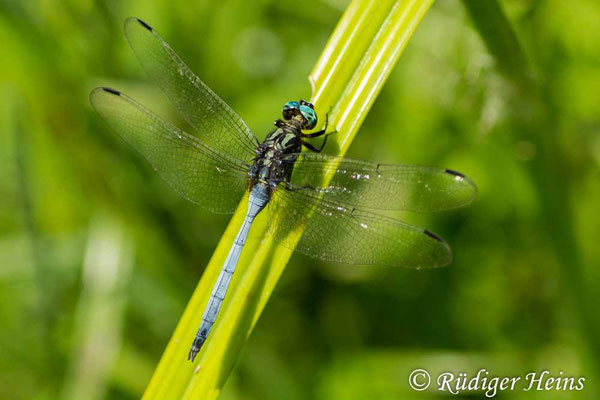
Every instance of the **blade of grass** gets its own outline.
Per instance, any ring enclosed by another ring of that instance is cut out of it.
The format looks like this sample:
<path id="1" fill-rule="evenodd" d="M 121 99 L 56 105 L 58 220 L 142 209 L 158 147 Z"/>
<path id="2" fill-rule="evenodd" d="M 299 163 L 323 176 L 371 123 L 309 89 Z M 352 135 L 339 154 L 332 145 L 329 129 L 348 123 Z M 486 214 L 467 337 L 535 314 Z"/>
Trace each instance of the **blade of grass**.
<path id="1" fill-rule="evenodd" d="M 209 399 L 217 397 L 237 359 L 242 348 L 293 252 L 277 245 L 268 234 L 265 215 L 260 215 L 254 222 L 249 239 L 243 252 L 226 298 L 210 337 L 199 354 L 197 367 L 186 361 L 186 356 L 198 326 L 211 289 L 232 243 L 231 242 L 243 220 L 247 206 L 245 197 L 233 217 L 184 313 L 144 394 L 143 399 Z M 403 49 L 433 0 L 389 1 L 374 2 L 361 0 L 353 0 L 341 19 L 310 76 L 313 92 L 312 100 L 318 110 L 334 109 L 330 115 L 331 126 L 339 132 L 332 137 L 336 155 L 345 153 Z"/>
<path id="2" fill-rule="evenodd" d="M 524 85 L 530 88 L 534 83 L 534 77 L 531 63 L 528 60 L 508 19 L 504 13 L 499 3 L 495 0 L 488 1 L 464 0 L 463 3 L 471 16 L 474 24 L 491 53 L 495 56 L 498 68 L 502 73 L 516 83 L 518 83 L 520 87 Z"/>

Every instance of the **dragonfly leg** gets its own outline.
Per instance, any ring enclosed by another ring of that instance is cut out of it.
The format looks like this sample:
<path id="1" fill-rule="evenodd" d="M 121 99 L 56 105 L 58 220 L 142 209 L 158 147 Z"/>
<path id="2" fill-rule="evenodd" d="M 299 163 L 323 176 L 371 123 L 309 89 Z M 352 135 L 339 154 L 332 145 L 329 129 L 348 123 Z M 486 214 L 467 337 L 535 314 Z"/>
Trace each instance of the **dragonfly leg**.
<path id="1" fill-rule="evenodd" d="M 337 131 L 326 133 L 327 128 L 329 123 L 328 120 L 328 114 L 326 114 L 326 119 L 324 128 L 320 131 L 309 134 L 302 134 L 302 138 L 313 138 L 325 135 L 323 142 L 319 148 L 317 148 L 307 142 L 302 141 L 302 145 L 303 145 L 310 150 L 319 154 L 323 149 L 327 141 L 328 136 L 332 134 L 337 133 Z"/>
<path id="2" fill-rule="evenodd" d="M 318 148 L 317 148 L 309 143 L 302 140 L 302 145 L 303 145 L 310 150 L 316 153 L 320 153 L 323 149 L 324 148 L 328 138 L 329 134 L 328 134 L 326 135 L 325 135 L 324 139 L 320 147 Z"/>

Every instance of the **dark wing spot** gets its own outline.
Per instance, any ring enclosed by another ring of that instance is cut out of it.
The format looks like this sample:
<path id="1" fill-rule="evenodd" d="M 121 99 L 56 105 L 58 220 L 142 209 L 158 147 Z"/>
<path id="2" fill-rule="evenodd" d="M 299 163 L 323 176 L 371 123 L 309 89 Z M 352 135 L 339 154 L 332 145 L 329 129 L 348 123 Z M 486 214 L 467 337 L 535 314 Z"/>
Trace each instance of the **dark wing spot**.
<path id="1" fill-rule="evenodd" d="M 146 23 L 142 20 L 138 18 L 137 17 L 137 21 L 145 28 L 150 31 L 154 30 L 151 28 L 153 27 L 151 27 Z"/>
<path id="2" fill-rule="evenodd" d="M 120 96 L 120 92 L 114 89 L 106 87 L 101 88 L 106 92 L 110 93 L 114 95 Z"/>
<path id="3" fill-rule="evenodd" d="M 450 169 L 446 169 L 445 172 L 452 175 L 457 176 L 461 178 L 463 178 L 466 176 L 462 174 L 461 173 Z"/>
<path id="4" fill-rule="evenodd" d="M 443 242 L 443 240 L 439 237 L 430 231 L 426 230 L 424 230 L 424 233 L 428 236 L 440 242 Z"/>

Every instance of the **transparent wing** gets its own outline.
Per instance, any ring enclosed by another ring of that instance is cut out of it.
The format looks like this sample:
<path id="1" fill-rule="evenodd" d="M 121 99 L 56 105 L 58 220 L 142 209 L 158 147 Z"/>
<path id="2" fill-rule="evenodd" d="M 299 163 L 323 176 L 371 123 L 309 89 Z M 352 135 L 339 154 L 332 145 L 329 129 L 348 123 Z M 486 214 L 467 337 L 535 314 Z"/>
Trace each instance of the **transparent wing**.
<path id="1" fill-rule="evenodd" d="M 417 212 L 436 211 L 460 207 L 472 201 L 477 196 L 477 187 L 471 179 L 455 171 L 439 168 L 405 165 L 381 164 L 311 153 L 291 154 L 290 158 L 298 157 L 298 161 L 294 166 L 291 181 L 297 187 L 307 187 L 318 193 L 324 200 L 372 210 L 404 210 Z M 330 183 L 324 187 L 321 183 L 325 175 L 332 176 Z"/>
<path id="2" fill-rule="evenodd" d="M 106 88 L 97 88 L 90 93 L 90 102 L 96 110 L 120 136 L 124 140 L 141 154 L 173 189 L 185 198 L 211 211 L 219 213 L 230 213 L 234 211 L 244 193 L 246 186 L 247 167 L 238 160 L 218 152 L 197 139 L 163 120 L 129 97 L 115 90 Z"/>
<path id="3" fill-rule="evenodd" d="M 393 219 L 315 198 L 316 193 L 306 189 L 302 190 L 287 189 L 281 184 L 275 191 L 269 205 L 271 231 L 277 241 L 284 246 L 320 260 L 352 264 L 399 266 L 414 268 L 440 267 L 449 264 L 452 259 L 452 253 L 448 245 L 441 239 L 429 231 Z M 303 235 L 300 228 L 304 228 Z"/>
<path id="4" fill-rule="evenodd" d="M 133 50 L 144 69 L 162 90 L 190 125 L 195 129 L 197 134 L 222 152 L 241 160 L 248 162 L 255 156 L 255 151 L 258 141 L 241 118 L 188 68 L 178 56 L 156 31 L 142 21 L 136 18 L 128 18 L 125 23 L 125 34 Z"/>

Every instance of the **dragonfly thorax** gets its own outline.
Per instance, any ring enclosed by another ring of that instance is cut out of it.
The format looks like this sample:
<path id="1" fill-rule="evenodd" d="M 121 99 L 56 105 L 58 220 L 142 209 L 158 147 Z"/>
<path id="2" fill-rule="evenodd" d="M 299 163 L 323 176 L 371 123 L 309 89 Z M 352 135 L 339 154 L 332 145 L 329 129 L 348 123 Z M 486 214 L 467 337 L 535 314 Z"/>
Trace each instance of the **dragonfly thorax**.
<path id="1" fill-rule="evenodd" d="M 302 148 L 301 131 L 299 125 L 301 121 L 294 117 L 287 121 L 280 120 L 276 122 L 277 129 L 270 133 L 258 147 L 256 157 L 250 171 L 250 177 L 253 183 L 260 182 L 266 183 L 273 188 L 280 182 L 289 180 L 295 159 L 288 156 L 290 154 L 299 153 Z"/>

